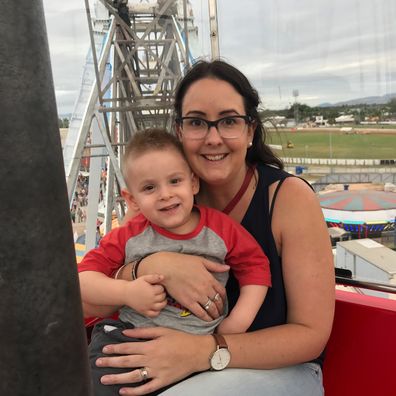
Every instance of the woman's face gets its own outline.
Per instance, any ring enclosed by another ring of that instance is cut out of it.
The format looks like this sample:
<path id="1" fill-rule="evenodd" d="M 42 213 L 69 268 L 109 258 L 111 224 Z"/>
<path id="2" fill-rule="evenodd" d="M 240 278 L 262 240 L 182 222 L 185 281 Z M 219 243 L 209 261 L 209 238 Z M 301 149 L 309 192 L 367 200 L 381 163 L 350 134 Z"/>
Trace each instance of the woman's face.
<path id="1" fill-rule="evenodd" d="M 189 139 L 183 136 L 183 131 L 178 127 L 178 134 L 183 144 L 186 155 L 193 170 L 204 182 L 210 185 L 223 185 L 229 183 L 240 184 L 245 174 L 245 158 L 249 143 L 253 141 L 254 125 L 249 124 L 239 137 L 231 139 L 223 139 L 219 134 L 216 128 L 211 127 L 205 138 L 198 140 Z M 206 120 L 213 121 L 223 117 L 235 115 L 246 115 L 243 98 L 229 82 L 213 78 L 204 78 L 193 83 L 187 90 L 182 103 L 182 117 L 198 117 Z"/>

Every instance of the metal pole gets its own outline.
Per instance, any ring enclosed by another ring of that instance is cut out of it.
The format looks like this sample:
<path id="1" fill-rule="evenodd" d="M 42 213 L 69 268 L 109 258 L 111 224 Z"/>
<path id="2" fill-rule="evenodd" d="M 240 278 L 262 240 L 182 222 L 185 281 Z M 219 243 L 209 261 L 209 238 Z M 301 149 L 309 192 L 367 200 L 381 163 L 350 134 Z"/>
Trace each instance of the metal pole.
<path id="1" fill-rule="evenodd" d="M 184 23 L 184 27 L 185 47 L 186 67 L 189 68 L 189 63 L 190 65 L 189 58 L 189 45 L 188 28 L 188 24 L 187 5 L 187 0 L 183 0 L 183 9 Z"/>
<path id="2" fill-rule="evenodd" d="M 394 219 L 394 247 L 396 250 L 396 216 Z"/>
<path id="3" fill-rule="evenodd" d="M 212 59 L 218 59 L 220 56 L 219 37 L 218 30 L 217 7 L 217 0 L 208 0 L 209 16 L 210 31 L 211 49 L 211 55 Z"/>
<path id="4" fill-rule="evenodd" d="M 2 227 L 0 239 L 0 315 L 2 322 L 0 329 L 0 395 L 34 396 L 86 396 L 91 394 L 85 335 L 77 275 L 72 231 L 57 115 L 42 1 L 2 0 L 0 4 L 0 106 L 1 110 L 0 153 L 1 164 L 0 171 L 0 215 Z"/>
<path id="5" fill-rule="evenodd" d="M 332 132 L 333 131 L 329 130 L 329 145 L 330 163 L 330 173 L 333 173 L 333 154 L 332 137 Z"/>

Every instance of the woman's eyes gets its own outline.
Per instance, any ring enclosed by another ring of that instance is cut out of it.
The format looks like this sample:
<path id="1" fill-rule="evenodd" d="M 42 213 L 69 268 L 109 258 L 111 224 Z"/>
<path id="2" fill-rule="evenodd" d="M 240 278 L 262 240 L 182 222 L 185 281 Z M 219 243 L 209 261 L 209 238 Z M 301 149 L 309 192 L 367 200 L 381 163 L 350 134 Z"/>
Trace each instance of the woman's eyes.
<path id="1" fill-rule="evenodd" d="M 236 124 L 237 123 L 237 119 L 236 119 L 232 117 L 228 117 L 226 118 L 222 119 L 220 123 L 225 126 L 232 126 Z"/>
<path id="2" fill-rule="evenodd" d="M 192 119 L 188 120 L 188 125 L 192 127 L 201 127 L 206 123 L 202 120 L 197 118 L 198 119 Z"/>

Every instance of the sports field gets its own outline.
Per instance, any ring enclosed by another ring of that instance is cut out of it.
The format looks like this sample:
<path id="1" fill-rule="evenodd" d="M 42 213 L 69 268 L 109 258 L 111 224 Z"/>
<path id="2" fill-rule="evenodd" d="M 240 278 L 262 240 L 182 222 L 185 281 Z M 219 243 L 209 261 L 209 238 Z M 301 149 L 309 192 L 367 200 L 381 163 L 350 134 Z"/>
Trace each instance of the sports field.
<path id="1" fill-rule="evenodd" d="M 339 128 L 325 129 L 320 128 L 299 130 L 293 129 L 286 129 L 270 130 L 268 134 L 268 139 L 267 143 L 271 144 L 282 145 L 282 151 L 276 150 L 277 155 L 284 157 L 328 158 L 359 159 L 396 159 L 396 130 L 392 129 L 379 131 L 366 129 L 362 130 L 358 129 L 351 133 L 342 132 Z M 287 142 L 292 142 L 293 148 L 287 148 Z"/>

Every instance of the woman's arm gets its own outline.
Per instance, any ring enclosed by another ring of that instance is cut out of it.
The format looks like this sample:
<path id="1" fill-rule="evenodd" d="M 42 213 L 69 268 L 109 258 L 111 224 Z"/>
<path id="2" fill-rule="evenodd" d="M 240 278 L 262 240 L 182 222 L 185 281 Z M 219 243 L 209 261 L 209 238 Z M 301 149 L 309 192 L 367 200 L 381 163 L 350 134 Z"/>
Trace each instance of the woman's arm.
<path id="1" fill-rule="evenodd" d="M 270 328 L 240 336 L 226 336 L 231 351 L 235 351 L 231 363 L 232 367 L 272 368 L 304 362 L 317 357 L 324 348 L 330 334 L 333 320 L 335 295 L 334 268 L 329 235 L 317 198 L 310 188 L 302 181 L 296 178 L 288 178 L 279 191 L 273 215 L 273 233 L 282 257 L 282 264 L 288 311 L 287 324 Z"/>
<path id="2" fill-rule="evenodd" d="M 232 356 L 229 367 L 267 369 L 300 363 L 316 358 L 324 348 L 331 331 L 334 309 L 334 271 L 329 238 L 323 216 L 316 197 L 306 184 L 299 179 L 289 178 L 284 183 L 278 194 L 273 217 L 273 231 L 282 259 L 283 270 L 288 308 L 288 315 L 286 324 L 244 334 L 225 335 Z M 157 329 L 137 329 L 125 331 L 125 335 L 142 338 L 153 339 L 143 344 L 135 343 L 127 343 L 107 347 L 106 353 L 115 353 L 129 356 L 102 358 L 101 365 L 108 366 L 147 367 L 152 381 L 136 388 L 127 388 L 127 395 L 141 395 L 184 378 L 193 372 L 207 370 L 209 366 L 209 357 L 215 349 L 214 341 L 211 336 L 196 336 L 158 327 Z M 119 383 L 136 382 L 140 380 L 138 370 L 134 370 L 122 376 L 105 376 L 106 383 Z"/>
<path id="3" fill-rule="evenodd" d="M 211 321 L 223 313 L 223 302 L 226 296 L 225 288 L 216 280 L 210 272 L 225 272 L 229 270 L 229 266 L 212 262 L 201 257 L 171 252 L 160 252 L 148 256 L 140 262 L 137 272 L 138 277 L 151 274 L 161 274 L 164 278 L 161 283 L 172 297 L 196 316 L 207 321 Z M 126 265 L 118 274 L 118 279 L 131 280 L 131 265 Z M 211 305 L 207 312 L 202 308 L 209 299 L 213 299 L 218 292 L 221 298 Z"/>
<path id="4" fill-rule="evenodd" d="M 225 289 L 213 276 L 210 272 L 225 272 L 229 270 L 229 266 L 212 262 L 201 257 L 169 252 L 160 252 L 148 256 L 140 262 L 137 273 L 138 277 L 149 275 L 159 274 L 163 275 L 163 279 L 161 283 L 172 297 L 195 315 L 206 321 L 210 321 L 220 316 L 223 311 L 223 304 L 226 294 Z M 83 296 L 84 315 L 87 317 L 97 316 L 102 317 L 111 315 L 120 308 L 116 305 L 97 305 Z M 132 281 L 132 264 L 128 264 L 117 270 L 117 280 Z M 221 296 L 210 307 L 206 312 L 203 307 L 210 297 L 212 300 L 217 293 Z"/>

